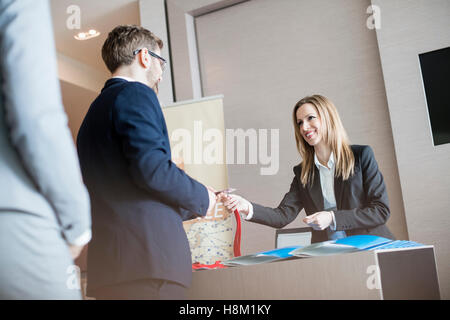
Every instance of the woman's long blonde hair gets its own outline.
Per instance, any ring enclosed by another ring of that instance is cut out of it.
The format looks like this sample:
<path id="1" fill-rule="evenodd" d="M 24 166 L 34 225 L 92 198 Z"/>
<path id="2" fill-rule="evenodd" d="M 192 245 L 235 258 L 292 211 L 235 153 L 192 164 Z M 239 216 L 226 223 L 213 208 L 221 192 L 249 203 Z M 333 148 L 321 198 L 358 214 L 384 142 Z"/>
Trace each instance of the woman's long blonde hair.
<path id="1" fill-rule="evenodd" d="M 347 180 L 354 172 L 354 165 L 355 161 L 353 153 L 350 146 L 348 136 L 343 126 L 336 108 L 332 102 L 324 96 L 318 95 L 313 95 L 302 98 L 296 105 L 293 110 L 293 119 L 295 134 L 297 148 L 303 160 L 301 164 L 302 169 L 301 174 L 301 182 L 305 187 L 308 182 L 312 182 L 314 178 L 314 147 L 310 146 L 304 139 L 300 131 L 296 115 L 298 109 L 303 105 L 307 103 L 312 104 L 316 109 L 323 125 L 321 127 L 323 140 L 330 146 L 334 155 L 335 163 L 335 177 L 342 177 L 343 180 Z"/>

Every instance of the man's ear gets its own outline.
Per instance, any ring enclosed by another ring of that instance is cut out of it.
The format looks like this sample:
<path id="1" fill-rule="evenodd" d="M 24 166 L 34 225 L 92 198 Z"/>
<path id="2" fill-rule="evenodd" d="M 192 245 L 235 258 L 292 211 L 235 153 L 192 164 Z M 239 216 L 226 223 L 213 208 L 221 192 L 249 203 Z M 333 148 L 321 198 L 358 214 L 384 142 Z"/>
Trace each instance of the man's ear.
<path id="1" fill-rule="evenodd" d="M 145 48 L 144 48 L 139 52 L 138 56 L 138 60 L 141 66 L 142 65 L 145 69 L 149 68 L 151 64 L 150 55 L 148 54 L 148 50 Z"/>

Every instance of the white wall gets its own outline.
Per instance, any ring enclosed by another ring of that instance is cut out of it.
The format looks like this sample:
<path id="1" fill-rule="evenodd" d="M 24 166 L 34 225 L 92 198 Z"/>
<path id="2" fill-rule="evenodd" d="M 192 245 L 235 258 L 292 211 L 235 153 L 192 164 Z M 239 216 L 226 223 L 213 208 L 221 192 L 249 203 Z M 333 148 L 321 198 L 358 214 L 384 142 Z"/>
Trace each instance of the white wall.
<path id="1" fill-rule="evenodd" d="M 99 93 L 103 87 L 105 82 L 110 76 L 110 74 L 92 67 L 77 60 L 71 58 L 58 52 L 57 54 L 58 66 L 58 78 L 61 80 L 86 89 Z"/>
<path id="2" fill-rule="evenodd" d="M 150 30 L 163 41 L 163 48 L 160 55 L 168 61 L 163 76 L 163 80 L 160 84 L 158 98 L 161 104 L 165 106 L 173 103 L 174 101 L 172 85 L 171 65 L 170 58 L 170 44 L 168 40 L 167 26 L 166 23 L 165 0 L 139 0 L 139 6 L 140 22 L 141 26 Z"/>
<path id="3" fill-rule="evenodd" d="M 381 28 L 376 31 L 380 53 L 395 147 L 405 208 L 406 221 L 410 239 L 435 246 L 442 298 L 450 300 L 450 144 L 434 146 L 429 121 L 419 62 L 418 54 L 450 46 L 450 0 L 418 0 L 408 1 L 372 0 L 373 5 L 379 5 L 381 12 Z M 449 101 L 442 102 L 450 109 Z"/>

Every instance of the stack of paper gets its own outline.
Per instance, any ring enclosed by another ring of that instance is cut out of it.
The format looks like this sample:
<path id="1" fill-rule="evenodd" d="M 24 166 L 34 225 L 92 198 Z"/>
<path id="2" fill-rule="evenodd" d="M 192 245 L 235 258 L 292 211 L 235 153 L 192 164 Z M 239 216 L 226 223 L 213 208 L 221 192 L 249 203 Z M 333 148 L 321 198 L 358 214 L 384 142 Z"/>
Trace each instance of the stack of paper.
<path id="1" fill-rule="evenodd" d="M 306 247 L 297 249 L 290 252 L 291 255 L 299 257 L 303 257 L 324 256 L 333 255 L 354 252 L 360 250 L 352 246 L 343 244 L 339 244 L 334 241 L 326 241 L 323 242 L 312 244 Z"/>
<path id="2" fill-rule="evenodd" d="M 233 258 L 223 262 L 225 266 L 253 265 L 298 257 L 310 257 L 325 256 L 355 252 L 365 250 L 375 250 L 397 248 L 405 248 L 423 246 L 423 245 L 415 242 L 409 241 L 392 240 L 385 238 L 372 235 L 357 235 L 339 239 L 316 243 L 306 246 L 291 246 L 249 255 Z"/>
<path id="3" fill-rule="evenodd" d="M 423 246 L 423 245 L 415 242 L 409 241 L 392 240 L 385 238 L 372 235 L 356 235 L 340 239 L 327 241 L 313 244 L 305 247 L 294 250 L 289 254 L 299 257 L 304 257 L 323 256 L 355 252 L 365 250 L 376 250 L 396 248 L 405 248 Z"/>
<path id="4" fill-rule="evenodd" d="M 301 246 L 291 246 L 277 249 L 243 256 L 233 258 L 223 262 L 222 263 L 227 266 L 250 265 L 258 264 L 276 261 L 291 258 L 292 254 L 289 253 L 296 249 L 301 248 Z"/>

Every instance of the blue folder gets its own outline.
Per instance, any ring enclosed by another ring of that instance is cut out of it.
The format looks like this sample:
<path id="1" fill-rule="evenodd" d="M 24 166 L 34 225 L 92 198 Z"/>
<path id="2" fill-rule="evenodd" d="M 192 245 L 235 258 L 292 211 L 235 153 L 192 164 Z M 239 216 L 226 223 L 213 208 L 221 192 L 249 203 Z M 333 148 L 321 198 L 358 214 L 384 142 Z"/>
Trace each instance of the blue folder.
<path id="1" fill-rule="evenodd" d="M 285 247 L 273 250 L 262 252 L 259 253 L 258 256 L 275 256 L 281 258 L 287 258 L 293 256 L 289 253 L 292 251 L 299 248 L 303 247 L 304 246 L 296 245 L 298 246 L 293 246 Z"/>
<path id="2" fill-rule="evenodd" d="M 400 248 L 413 247 L 423 246 L 423 244 L 411 241 L 401 240 L 393 240 L 385 238 L 372 235 L 356 235 L 336 240 L 335 244 L 349 245 L 357 248 L 360 250 L 388 249 Z"/>
<path id="3" fill-rule="evenodd" d="M 385 238 L 372 235 L 354 235 L 356 236 L 351 236 L 344 238 L 339 239 L 334 243 L 338 244 L 347 245 L 355 247 L 359 249 L 360 250 L 367 250 L 371 248 L 391 242 L 393 241 L 390 239 Z"/>

